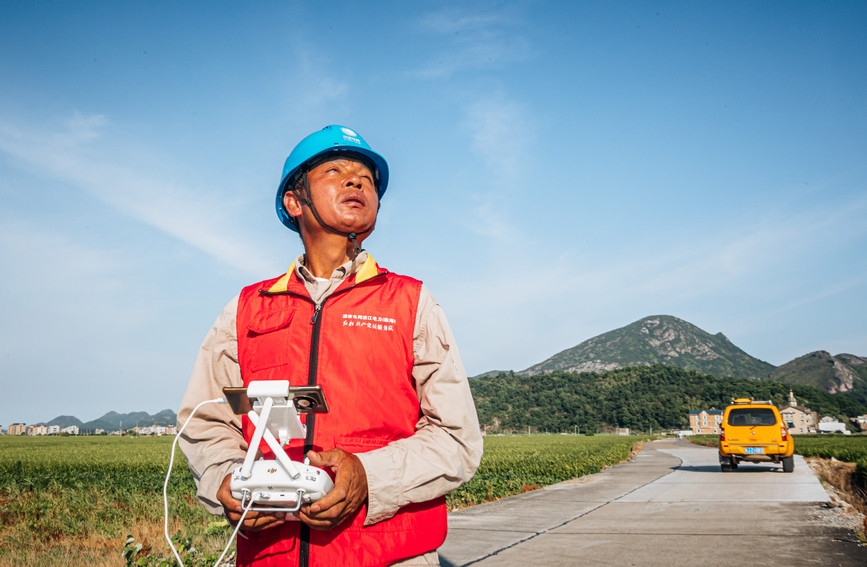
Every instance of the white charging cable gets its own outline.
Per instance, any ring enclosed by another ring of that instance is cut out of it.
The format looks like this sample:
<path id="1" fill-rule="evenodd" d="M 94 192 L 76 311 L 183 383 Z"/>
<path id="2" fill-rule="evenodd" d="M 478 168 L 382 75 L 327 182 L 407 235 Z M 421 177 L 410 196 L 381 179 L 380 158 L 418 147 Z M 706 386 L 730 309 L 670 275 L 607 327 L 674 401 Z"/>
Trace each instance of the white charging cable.
<path id="1" fill-rule="evenodd" d="M 172 448 L 170 462 L 163 489 L 164 509 L 164 535 L 172 551 L 180 566 L 184 567 L 178 552 L 172 543 L 168 528 L 169 520 L 169 512 L 167 492 L 168 485 L 173 466 L 176 446 L 185 428 L 199 408 L 204 405 L 210 403 L 228 403 L 225 398 L 216 398 L 218 399 L 207 400 L 200 403 L 195 407 L 186 421 L 177 434 L 173 443 Z M 251 496 L 249 504 L 245 507 L 232 535 L 214 567 L 218 567 L 222 561 L 228 550 L 238 533 L 247 513 L 253 505 L 253 499 Z M 244 492 L 248 492 L 245 488 Z"/>

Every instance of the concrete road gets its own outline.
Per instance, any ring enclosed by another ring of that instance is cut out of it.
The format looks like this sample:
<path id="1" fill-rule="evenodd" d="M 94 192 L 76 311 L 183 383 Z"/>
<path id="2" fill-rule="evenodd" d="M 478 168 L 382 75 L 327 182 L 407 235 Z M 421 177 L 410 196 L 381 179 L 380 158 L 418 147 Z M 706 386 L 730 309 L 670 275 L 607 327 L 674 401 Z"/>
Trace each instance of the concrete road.
<path id="1" fill-rule="evenodd" d="M 481 567 L 527 565 L 633 565 L 648 566 L 732 564 L 854 566 L 867 566 L 867 548 L 860 546 L 851 529 L 853 522 L 828 505 L 829 497 L 802 458 L 795 456 L 795 472 L 788 474 L 775 464 L 742 464 L 736 472 L 721 473 L 715 449 L 695 446 L 686 441 L 665 440 L 651 443 L 633 460 L 598 474 L 449 514 L 449 536 L 439 551 L 443 567 L 473 565 Z"/>

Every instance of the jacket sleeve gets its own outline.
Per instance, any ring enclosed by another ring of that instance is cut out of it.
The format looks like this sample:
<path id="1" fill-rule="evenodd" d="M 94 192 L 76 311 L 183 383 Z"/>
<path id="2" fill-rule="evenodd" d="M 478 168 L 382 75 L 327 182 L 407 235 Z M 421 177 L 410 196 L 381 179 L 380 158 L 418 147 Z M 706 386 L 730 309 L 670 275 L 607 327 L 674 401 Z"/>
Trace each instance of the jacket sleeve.
<path id="1" fill-rule="evenodd" d="M 413 502 L 424 502 L 443 495 L 470 480 L 480 463 L 483 448 L 476 411 L 465 372 L 450 328 L 441 307 L 426 287 L 422 286 L 414 334 L 414 365 L 412 373 L 415 380 L 422 415 L 412 436 L 392 443 L 380 449 L 357 455 L 365 469 L 368 482 L 368 507 L 365 526 L 393 517 L 400 507 Z"/>
<path id="2" fill-rule="evenodd" d="M 223 514 L 223 508 L 216 496 L 223 479 L 230 470 L 242 462 L 246 453 L 247 445 L 243 438 L 240 417 L 234 414 L 228 405 L 212 403 L 200 407 L 186 426 L 178 441 L 196 483 L 198 500 L 211 514 L 218 515 Z M 222 388 L 226 386 L 243 386 L 237 354 L 236 316 L 238 300 L 236 296 L 225 308 L 209 331 L 201 347 L 185 394 L 178 415 L 178 426 L 183 426 L 193 409 L 202 401 L 223 397 Z"/>

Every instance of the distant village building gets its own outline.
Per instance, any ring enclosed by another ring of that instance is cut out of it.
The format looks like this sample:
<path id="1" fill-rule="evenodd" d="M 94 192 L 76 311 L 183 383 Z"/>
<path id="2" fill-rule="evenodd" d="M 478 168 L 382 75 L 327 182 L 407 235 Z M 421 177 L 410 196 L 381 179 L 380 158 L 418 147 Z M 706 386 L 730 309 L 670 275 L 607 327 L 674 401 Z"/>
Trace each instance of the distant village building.
<path id="1" fill-rule="evenodd" d="M 702 435 L 719 434 L 724 411 L 712 408 L 709 410 L 693 410 L 689 411 L 689 418 L 690 428 L 693 434 L 698 435 Z"/>
<path id="2" fill-rule="evenodd" d="M 61 429 L 59 425 L 51 425 L 47 426 L 47 434 L 50 435 L 55 435 L 59 434 Z"/>
<path id="3" fill-rule="evenodd" d="M 27 426 L 23 423 L 14 423 L 9 426 L 9 435 L 27 435 Z"/>
<path id="4" fill-rule="evenodd" d="M 105 434 L 105 430 L 103 429 L 97 428 L 94 433 L 96 435 L 101 435 Z"/>
<path id="5" fill-rule="evenodd" d="M 60 429 L 60 432 L 65 433 L 72 435 L 78 435 L 79 431 L 79 427 L 76 425 L 72 425 L 65 428 Z"/>
<path id="6" fill-rule="evenodd" d="M 837 419 L 830 416 L 824 416 L 819 423 L 819 433 L 829 433 L 840 432 L 848 435 L 850 432 L 846 429 L 845 424 L 838 421 Z"/>
<path id="7" fill-rule="evenodd" d="M 616 435 L 621 436 L 628 436 L 630 435 L 629 428 L 616 428 Z"/>
<path id="8" fill-rule="evenodd" d="M 854 423 L 863 431 L 867 430 L 867 414 L 850 418 L 850 421 Z"/>
<path id="9" fill-rule="evenodd" d="M 28 428 L 28 436 L 43 435 L 47 434 L 47 425 L 30 425 Z"/>
<path id="10" fill-rule="evenodd" d="M 176 435 L 177 431 L 174 425 L 167 426 L 159 425 L 154 425 L 150 426 L 137 426 L 132 430 L 138 435 L 155 435 L 159 436 L 164 435 Z"/>
<path id="11" fill-rule="evenodd" d="M 804 406 L 799 406 L 791 390 L 790 391 L 788 405 L 779 407 L 780 414 L 790 433 L 797 434 L 815 433 L 818 421 L 818 417 L 817 413 Z"/>

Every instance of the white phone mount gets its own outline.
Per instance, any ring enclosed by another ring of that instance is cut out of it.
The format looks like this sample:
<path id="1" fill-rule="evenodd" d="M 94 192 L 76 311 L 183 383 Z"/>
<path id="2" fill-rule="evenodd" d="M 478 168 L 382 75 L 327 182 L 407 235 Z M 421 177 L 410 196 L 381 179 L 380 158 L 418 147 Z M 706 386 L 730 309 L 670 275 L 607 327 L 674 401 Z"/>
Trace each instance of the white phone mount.
<path id="1" fill-rule="evenodd" d="M 232 471 L 230 485 L 232 496 L 254 511 L 273 511 L 295 512 L 304 504 L 309 504 L 325 496 L 335 486 L 326 471 L 306 464 L 292 461 L 282 447 L 292 439 L 305 439 L 307 428 L 301 423 L 294 401 L 295 394 L 290 390 L 289 381 L 277 381 L 253 381 L 248 384 L 246 394 L 252 403 L 252 408 L 247 414 L 255 428 L 243 464 Z M 262 439 L 275 454 L 276 460 L 255 459 Z"/>

